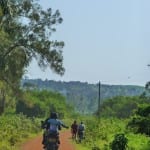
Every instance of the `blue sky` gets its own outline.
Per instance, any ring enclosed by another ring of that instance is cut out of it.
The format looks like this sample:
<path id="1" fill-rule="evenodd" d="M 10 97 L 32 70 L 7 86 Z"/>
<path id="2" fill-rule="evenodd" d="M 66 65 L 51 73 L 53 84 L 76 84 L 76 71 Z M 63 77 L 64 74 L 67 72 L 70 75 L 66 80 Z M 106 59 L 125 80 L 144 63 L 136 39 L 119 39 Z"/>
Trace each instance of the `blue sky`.
<path id="1" fill-rule="evenodd" d="M 39 69 L 35 62 L 33 62 L 28 69 L 28 76 L 31 78 L 37 78 L 53 80 L 70 81 L 79 81 L 83 82 L 96 83 L 100 81 L 104 84 L 138 85 L 142 85 L 144 86 L 146 82 L 150 80 L 150 70 L 147 66 L 150 62 L 150 0 L 41 0 L 41 5 L 45 8 L 51 7 L 54 10 L 59 9 L 60 12 L 64 20 L 63 23 L 57 26 L 57 31 L 52 35 L 51 39 L 56 39 L 65 42 L 65 47 L 63 48 L 64 64 L 66 71 L 62 77 L 54 73 L 48 69 L 44 72 Z"/>

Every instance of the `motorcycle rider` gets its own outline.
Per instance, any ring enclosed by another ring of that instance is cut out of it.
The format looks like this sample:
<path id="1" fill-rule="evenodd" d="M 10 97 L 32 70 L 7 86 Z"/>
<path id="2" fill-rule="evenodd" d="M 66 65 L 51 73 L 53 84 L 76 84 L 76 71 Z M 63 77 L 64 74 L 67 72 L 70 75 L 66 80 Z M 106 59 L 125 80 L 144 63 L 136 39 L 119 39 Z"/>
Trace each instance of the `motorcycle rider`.
<path id="1" fill-rule="evenodd" d="M 47 134 L 51 133 L 54 134 L 52 133 L 56 134 L 56 139 L 57 137 L 58 144 L 60 144 L 59 135 L 59 130 L 61 130 L 61 127 L 67 128 L 69 127 L 65 125 L 62 121 L 58 119 L 58 116 L 56 112 L 51 112 L 50 117 L 45 120 L 42 126 L 43 127 L 47 130 L 46 131 L 45 133 L 44 131 L 42 144 L 46 145 L 44 147 L 46 146 L 47 140 L 46 142 L 47 136 Z"/>

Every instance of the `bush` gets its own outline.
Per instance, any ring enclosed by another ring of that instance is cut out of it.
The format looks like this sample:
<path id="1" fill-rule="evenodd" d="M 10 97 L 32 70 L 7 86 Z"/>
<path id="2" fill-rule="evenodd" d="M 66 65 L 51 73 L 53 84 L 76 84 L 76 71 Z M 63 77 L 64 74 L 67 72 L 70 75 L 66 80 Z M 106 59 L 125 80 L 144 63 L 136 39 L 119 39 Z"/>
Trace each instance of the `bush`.
<path id="1" fill-rule="evenodd" d="M 40 122 L 34 119 L 30 119 L 25 116 L 21 114 L 19 115 L 10 115 L 0 116 L 0 141 L 2 141 L 0 145 L 0 150 L 13 150 L 12 147 L 16 147 L 14 146 L 22 140 L 22 139 L 26 138 L 32 134 L 34 134 L 38 133 L 41 129 L 39 128 L 40 124 Z"/>
<path id="2" fill-rule="evenodd" d="M 110 145 L 111 149 L 114 150 L 125 150 L 127 148 L 127 144 L 128 140 L 125 136 L 124 134 L 117 134 L 116 133 L 115 138 L 111 144 Z"/>
<path id="3" fill-rule="evenodd" d="M 150 136 L 150 105 L 143 105 L 139 106 L 139 107 L 135 113 L 136 115 L 133 117 L 132 118 L 128 123 L 127 127 L 130 127 L 135 133 L 139 133 L 143 134 L 143 133 L 149 136 Z"/>

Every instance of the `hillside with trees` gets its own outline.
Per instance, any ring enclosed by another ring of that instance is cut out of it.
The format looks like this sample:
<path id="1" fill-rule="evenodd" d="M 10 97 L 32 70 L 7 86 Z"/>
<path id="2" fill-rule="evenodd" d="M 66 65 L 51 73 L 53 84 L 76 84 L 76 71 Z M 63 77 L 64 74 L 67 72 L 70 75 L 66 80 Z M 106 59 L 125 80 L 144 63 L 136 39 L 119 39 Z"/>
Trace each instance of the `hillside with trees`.
<path id="1" fill-rule="evenodd" d="M 31 89 L 48 90 L 61 93 L 62 94 L 66 97 L 66 101 L 74 106 L 75 106 L 75 110 L 81 113 L 87 114 L 88 113 L 92 113 L 96 111 L 97 110 L 98 96 L 98 84 L 91 84 L 83 82 L 76 81 L 64 82 L 59 81 L 47 80 L 44 81 L 40 79 L 24 79 L 22 82 L 22 87 L 26 89 L 27 88 Z M 128 85 L 108 85 L 102 84 L 101 87 L 101 104 L 106 99 L 118 96 L 138 96 L 142 94 L 144 92 L 145 88 L 140 86 Z"/>

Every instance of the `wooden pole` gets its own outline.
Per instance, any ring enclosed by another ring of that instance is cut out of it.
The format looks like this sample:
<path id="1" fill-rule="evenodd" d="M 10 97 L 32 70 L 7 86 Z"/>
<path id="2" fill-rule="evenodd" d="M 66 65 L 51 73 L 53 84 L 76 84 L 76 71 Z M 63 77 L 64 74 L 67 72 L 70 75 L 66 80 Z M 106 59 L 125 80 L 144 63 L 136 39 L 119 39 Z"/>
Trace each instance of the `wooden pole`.
<path id="1" fill-rule="evenodd" d="M 100 107 L 101 95 L 101 84 L 99 80 L 99 90 L 98 103 L 98 116 L 100 116 Z"/>

